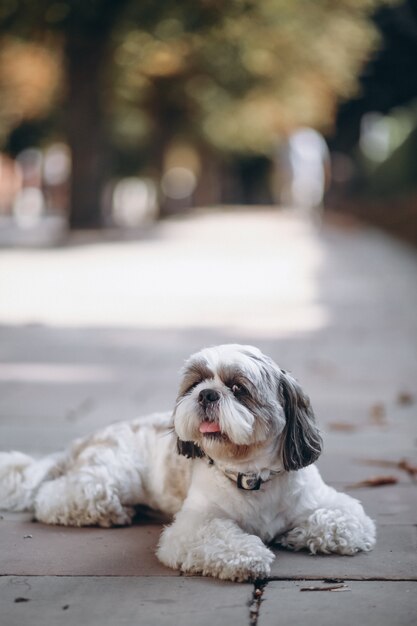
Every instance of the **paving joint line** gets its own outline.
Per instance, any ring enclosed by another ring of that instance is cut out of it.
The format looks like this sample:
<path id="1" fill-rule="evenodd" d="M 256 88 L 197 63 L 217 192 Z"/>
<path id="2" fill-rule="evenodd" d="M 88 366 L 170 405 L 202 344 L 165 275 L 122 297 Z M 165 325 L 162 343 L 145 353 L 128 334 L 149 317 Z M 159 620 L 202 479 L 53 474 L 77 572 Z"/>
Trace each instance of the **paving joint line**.
<path id="1" fill-rule="evenodd" d="M 383 576 L 385 577 L 371 576 L 367 577 L 361 576 L 323 576 L 301 575 L 299 576 L 284 577 L 276 576 L 269 577 L 267 582 L 280 581 L 322 581 L 326 579 L 337 579 L 344 582 L 346 581 L 355 582 L 370 582 L 374 581 L 387 582 L 417 582 L 417 576 L 407 577 L 393 577 Z"/>
<path id="2" fill-rule="evenodd" d="M 267 579 L 262 580 L 261 583 L 255 583 L 255 585 L 262 583 L 264 589 L 269 582 L 312 581 L 323 581 L 326 579 L 337 579 L 342 581 L 359 582 L 417 582 L 417 576 L 405 577 L 383 577 L 371 576 L 367 577 L 359 576 L 351 576 L 302 575 L 297 576 L 272 576 Z M 0 579 L 4 577 L 23 578 L 96 578 L 155 578 L 169 578 L 176 579 L 175 575 L 164 574 L 150 575 L 144 574 L 140 575 L 130 574 L 73 574 L 69 573 L 61 574 L 53 574 L 43 573 L 35 574 L 2 572 L 0 575 Z M 201 579 L 201 576 L 183 576 L 187 579 Z"/>
<path id="3" fill-rule="evenodd" d="M 268 584 L 269 580 L 267 579 L 260 580 L 256 580 L 254 583 L 254 588 L 251 601 L 249 603 L 249 626 L 257 626 L 260 612 L 261 604 L 263 601 L 263 596 L 265 589 Z"/>

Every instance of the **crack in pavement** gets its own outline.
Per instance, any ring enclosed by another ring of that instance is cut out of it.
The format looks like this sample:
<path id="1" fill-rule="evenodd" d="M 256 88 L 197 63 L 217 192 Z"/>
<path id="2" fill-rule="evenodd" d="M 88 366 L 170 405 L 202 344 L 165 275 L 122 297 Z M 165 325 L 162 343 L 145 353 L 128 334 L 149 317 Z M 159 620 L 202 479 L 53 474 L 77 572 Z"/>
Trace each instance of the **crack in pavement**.
<path id="1" fill-rule="evenodd" d="M 268 580 L 257 580 L 254 584 L 254 589 L 251 600 L 249 603 L 249 626 L 257 626 L 258 621 L 259 617 L 261 604 L 263 600 L 263 594 L 266 587 L 268 583 Z"/>

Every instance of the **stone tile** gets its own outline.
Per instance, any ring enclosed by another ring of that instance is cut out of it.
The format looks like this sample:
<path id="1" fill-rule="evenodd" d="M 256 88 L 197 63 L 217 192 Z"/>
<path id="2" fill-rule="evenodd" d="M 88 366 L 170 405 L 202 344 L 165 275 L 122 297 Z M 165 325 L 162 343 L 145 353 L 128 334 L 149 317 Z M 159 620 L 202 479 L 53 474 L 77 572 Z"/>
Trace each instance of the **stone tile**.
<path id="1" fill-rule="evenodd" d="M 165 567 L 156 558 L 155 551 L 162 525 L 147 523 L 130 527 L 106 529 L 96 528 L 69 528 L 15 520 L 5 517 L 0 522 L 0 552 L 1 556 L 0 575 L 18 575 L 39 576 L 46 575 L 61 576 L 65 575 L 78 576 L 179 576 L 178 572 Z"/>
<path id="2" fill-rule="evenodd" d="M 303 592 L 299 591 L 310 583 L 281 581 L 269 583 L 264 591 L 257 626 L 275 626 L 279 624 L 308 624 L 308 626 L 346 626 L 356 625 L 377 626 L 411 626 L 416 623 L 417 607 L 417 582 L 389 582 L 385 581 L 351 582 L 347 583 L 350 591 L 344 592 Z M 316 586 L 327 586 L 324 582 Z"/>
<path id="3" fill-rule="evenodd" d="M 273 564 L 271 577 L 279 579 L 321 579 L 325 577 L 355 579 L 355 580 L 380 579 L 395 580 L 408 579 L 417 580 L 417 559 L 416 555 L 417 543 L 417 528 L 412 525 L 387 525 L 378 527 L 378 533 L 377 544 L 374 550 L 368 553 L 359 553 L 353 557 L 334 555 L 311 555 L 306 552 L 292 552 L 279 549 L 276 551 L 277 557 Z"/>
<path id="4" fill-rule="evenodd" d="M 71 626 L 86 624 L 90 626 L 130 626 L 134 624 L 150 626 L 170 626 L 179 622 L 183 626 L 218 626 L 249 623 L 249 606 L 253 587 L 249 585 L 221 582 L 211 579 L 178 577 L 174 578 L 157 577 L 151 578 L 135 577 L 112 578 L 106 577 L 44 577 L 34 578 L 2 577 L 0 581 L 0 600 L 2 607 L 2 619 L 7 626 L 43 626 L 47 624 Z M 14 602 L 17 597 L 28 598 L 27 602 Z"/>
<path id="5" fill-rule="evenodd" d="M 329 454 L 339 459 L 348 458 L 353 463 L 366 466 L 368 460 L 376 459 L 399 460 L 404 457 L 416 458 L 415 438 L 417 434 L 415 419 L 402 428 L 379 428 L 365 427 L 359 431 L 354 433 L 324 432 L 324 458 Z"/>
<path id="6" fill-rule="evenodd" d="M 360 481 L 368 479 L 373 476 L 388 475 L 396 477 L 401 484 L 406 485 L 412 484 L 410 477 L 405 472 L 394 468 L 368 464 L 367 461 L 372 460 L 384 460 L 397 462 L 404 458 L 408 459 L 417 465 L 417 457 L 415 448 L 410 445 L 391 448 L 390 453 L 380 452 L 378 447 L 373 449 L 378 450 L 372 454 L 359 454 L 353 442 L 347 442 L 344 450 L 337 451 L 330 448 L 325 438 L 325 452 L 319 459 L 317 463 L 319 469 L 324 480 L 328 483 L 344 489 L 350 485 Z"/>
<path id="7" fill-rule="evenodd" d="M 0 526 L 2 529 L 2 533 L 4 533 L 5 529 L 4 525 L 6 521 L 11 522 L 11 521 L 15 522 L 31 522 L 33 519 L 33 513 L 25 511 L 23 512 L 8 511 L 0 509 L 0 520 L 4 526 Z"/>
<path id="8" fill-rule="evenodd" d="M 154 553 L 162 526 L 155 521 L 145 519 L 144 523 L 128 528 L 109 529 L 89 528 L 70 528 L 51 526 L 30 522 L 30 514 L 22 514 L 2 512 L 0 546 L 2 554 L 0 574 L 57 575 L 99 575 L 134 576 L 177 575 L 174 571 L 164 567 L 157 561 Z M 280 578 L 334 576 L 346 576 L 355 578 L 390 577 L 416 578 L 417 561 L 410 547 L 416 546 L 417 502 L 417 490 L 412 486 L 394 486 L 377 489 L 351 490 L 351 495 L 360 499 L 369 515 L 378 521 L 378 544 L 373 552 L 350 557 L 311 555 L 303 552 L 295 553 L 279 550 L 273 568 L 273 575 Z M 27 535 L 33 536 L 24 540 Z"/>
<path id="9" fill-rule="evenodd" d="M 417 525 L 417 489 L 415 485 L 396 484 L 373 488 L 348 489 L 345 491 L 353 497 L 361 501 L 367 513 L 376 521 L 378 526 L 385 525 Z"/>

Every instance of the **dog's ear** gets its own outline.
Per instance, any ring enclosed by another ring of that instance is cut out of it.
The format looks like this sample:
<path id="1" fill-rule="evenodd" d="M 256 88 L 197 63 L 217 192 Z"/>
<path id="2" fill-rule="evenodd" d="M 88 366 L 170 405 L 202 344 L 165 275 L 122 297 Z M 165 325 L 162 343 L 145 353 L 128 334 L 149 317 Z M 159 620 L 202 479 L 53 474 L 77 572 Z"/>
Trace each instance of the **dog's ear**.
<path id="1" fill-rule="evenodd" d="M 191 441 L 184 441 L 177 437 L 177 450 L 178 454 L 182 455 L 188 458 L 200 458 L 205 456 L 203 452 L 200 447 Z"/>
<path id="2" fill-rule="evenodd" d="M 280 394 L 286 418 L 286 423 L 282 436 L 281 454 L 285 471 L 296 470 L 309 465 L 316 461 L 322 451 L 322 439 L 316 425 L 313 411 L 308 397 L 294 378 L 286 372 L 282 371 L 279 383 Z"/>

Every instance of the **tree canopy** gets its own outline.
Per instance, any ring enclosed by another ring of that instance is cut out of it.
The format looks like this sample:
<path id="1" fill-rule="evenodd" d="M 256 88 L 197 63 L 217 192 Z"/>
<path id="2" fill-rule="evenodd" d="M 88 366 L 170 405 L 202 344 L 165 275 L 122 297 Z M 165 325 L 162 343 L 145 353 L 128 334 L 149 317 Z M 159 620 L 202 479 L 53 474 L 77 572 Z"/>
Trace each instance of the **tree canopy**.
<path id="1" fill-rule="evenodd" d="M 279 136 L 300 125 L 310 125 L 326 130 L 332 125 L 338 101 L 355 93 L 359 70 L 375 49 L 379 37 L 368 16 L 377 3 L 371 0 L 343 0 L 337 3 L 321 0 L 310 2 L 303 0 L 263 0 L 259 2 L 240 3 L 245 10 L 232 12 L 205 29 L 187 30 L 186 17 L 188 3 L 182 3 L 151 28 L 121 26 L 115 35 L 115 67 L 114 118 L 117 130 L 131 140 L 137 134 L 138 141 L 157 123 L 158 103 L 164 102 L 161 113 L 175 120 L 178 133 L 193 134 L 203 141 L 222 151 L 268 153 Z"/>
<path id="2" fill-rule="evenodd" d="M 92 151 L 142 154 L 159 168 L 163 150 L 174 138 L 178 137 L 221 154 L 270 154 L 280 137 L 303 124 L 326 131 L 333 125 L 337 103 L 355 94 L 358 73 L 378 45 L 378 35 L 370 17 L 382 0 L 263 0 L 192 0 L 155 2 L 151 0 L 60 0 L 3 0 L 0 10 L 0 139 L 4 145 L 13 129 L 23 122 L 52 118 L 53 112 L 61 108 L 67 113 L 58 124 L 60 132 L 67 137 L 75 160 L 88 152 L 88 144 L 76 138 L 92 134 Z M 97 136 L 93 138 L 92 123 L 97 126 Z M 89 175 L 94 177 L 94 168 L 90 167 Z"/>

